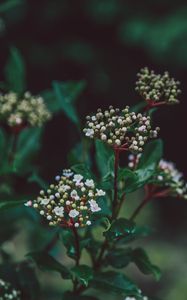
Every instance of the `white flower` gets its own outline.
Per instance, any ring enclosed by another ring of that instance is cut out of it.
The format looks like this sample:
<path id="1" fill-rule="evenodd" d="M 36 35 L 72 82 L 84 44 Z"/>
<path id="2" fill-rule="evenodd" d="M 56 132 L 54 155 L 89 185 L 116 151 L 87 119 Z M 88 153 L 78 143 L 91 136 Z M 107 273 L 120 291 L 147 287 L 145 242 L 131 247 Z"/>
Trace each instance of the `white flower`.
<path id="1" fill-rule="evenodd" d="M 91 221 L 89 220 L 85 223 L 89 226 L 91 225 Z"/>
<path id="2" fill-rule="evenodd" d="M 53 211 L 54 211 L 54 213 L 58 216 L 63 217 L 64 215 L 64 207 L 62 207 L 56 206 Z"/>
<path id="3" fill-rule="evenodd" d="M 69 216 L 72 218 L 74 218 L 78 216 L 79 214 L 79 212 L 75 209 L 71 210 L 70 209 Z"/>
<path id="4" fill-rule="evenodd" d="M 55 178 L 56 181 L 59 181 L 60 180 L 60 176 L 58 174 Z"/>
<path id="5" fill-rule="evenodd" d="M 28 201 L 23 205 L 30 207 L 32 206 L 32 201 L 30 200 Z"/>
<path id="6" fill-rule="evenodd" d="M 147 126 L 143 125 L 139 127 L 138 130 L 139 132 L 143 132 L 146 131 L 146 127 Z"/>
<path id="7" fill-rule="evenodd" d="M 65 192 L 70 189 L 72 188 L 68 185 L 62 185 L 59 189 L 59 191 L 63 193 L 64 192 Z"/>
<path id="8" fill-rule="evenodd" d="M 97 212 L 101 210 L 101 209 L 98 205 L 98 203 L 94 200 L 93 199 L 89 201 L 90 205 L 90 208 L 92 212 Z"/>
<path id="9" fill-rule="evenodd" d="M 73 174 L 73 172 L 69 169 L 64 169 L 63 172 L 63 176 L 68 177 L 68 178 L 72 176 Z"/>
<path id="10" fill-rule="evenodd" d="M 91 137 L 94 135 L 94 130 L 90 128 L 88 128 L 85 134 L 86 136 Z"/>
<path id="11" fill-rule="evenodd" d="M 76 199 L 78 197 L 77 201 L 78 199 L 79 201 L 79 197 L 76 190 L 73 190 L 70 195 L 71 195 L 72 198 Z"/>
<path id="12" fill-rule="evenodd" d="M 91 178 L 90 181 L 88 178 L 85 182 L 85 185 L 91 188 L 94 188 L 95 184 L 94 186 L 94 182 Z"/>
<path id="13" fill-rule="evenodd" d="M 76 223 L 75 222 L 74 227 L 78 228 L 76 227 L 79 227 L 79 223 Z"/>
<path id="14" fill-rule="evenodd" d="M 101 189 L 96 189 L 97 193 L 97 196 L 105 196 L 106 193 L 104 193 L 106 192 Z"/>
<path id="15" fill-rule="evenodd" d="M 83 178 L 83 176 L 79 174 L 75 174 L 73 178 L 73 181 L 77 183 L 81 183 L 80 182 Z"/>
<path id="16" fill-rule="evenodd" d="M 45 198 L 41 200 L 40 204 L 43 205 L 48 205 L 50 201 L 50 199 Z"/>

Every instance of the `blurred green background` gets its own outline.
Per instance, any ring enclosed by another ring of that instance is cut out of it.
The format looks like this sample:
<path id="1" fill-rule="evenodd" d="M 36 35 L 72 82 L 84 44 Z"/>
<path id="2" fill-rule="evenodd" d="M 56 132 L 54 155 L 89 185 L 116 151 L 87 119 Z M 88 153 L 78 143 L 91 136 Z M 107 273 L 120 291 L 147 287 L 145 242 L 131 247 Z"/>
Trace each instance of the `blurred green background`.
<path id="1" fill-rule="evenodd" d="M 15 46 L 21 51 L 26 63 L 28 88 L 34 95 L 50 88 L 53 80 L 65 81 L 70 80 L 86 80 L 86 86 L 84 91 L 77 101 L 78 110 L 83 122 L 86 114 L 100 107 L 106 107 L 110 104 L 121 107 L 134 104 L 140 100 L 134 89 L 136 74 L 141 67 L 148 66 L 158 72 L 169 71 L 171 75 L 180 80 L 182 89 L 181 102 L 179 106 L 165 108 L 156 114 L 155 121 L 161 128 L 161 136 L 165 142 L 165 158 L 176 162 L 178 168 L 187 176 L 187 162 L 186 158 L 187 148 L 186 138 L 187 88 L 186 84 L 187 72 L 187 5 L 182 1 L 159 0 L 155 1 L 93 0 L 12 0 L 8 1 L 0 1 L 0 65 L 2 72 L 0 72 L 0 82 L 4 79 L 3 70 L 8 59 L 10 46 Z M 136 275 L 147 293 L 153 292 L 163 300 L 187 300 L 187 288 L 186 283 L 187 273 L 186 256 L 187 241 L 186 237 L 187 223 L 187 203 L 174 199 L 165 199 L 151 204 L 140 217 L 139 222 L 149 224 L 157 230 L 153 238 L 147 240 L 146 245 L 155 261 L 164 270 L 162 279 L 159 284 Z M 43 167 L 43 177 L 49 181 L 66 165 L 68 151 L 79 139 L 78 133 L 68 119 L 62 114 L 54 117 L 46 127 L 39 162 Z M 20 260 L 27 251 L 27 233 L 22 228 L 15 237 L 18 249 L 15 260 Z M 50 282 L 49 290 L 59 289 L 59 277 L 40 273 L 41 281 Z M 133 195 L 127 205 L 125 213 L 131 210 L 137 198 Z M 50 298 L 49 293 L 43 299 L 60 299 L 54 295 Z M 23 228 L 24 220 L 17 226 Z M 27 223 L 27 232 L 32 230 Z M 12 243 L 4 246 L 13 247 Z"/>

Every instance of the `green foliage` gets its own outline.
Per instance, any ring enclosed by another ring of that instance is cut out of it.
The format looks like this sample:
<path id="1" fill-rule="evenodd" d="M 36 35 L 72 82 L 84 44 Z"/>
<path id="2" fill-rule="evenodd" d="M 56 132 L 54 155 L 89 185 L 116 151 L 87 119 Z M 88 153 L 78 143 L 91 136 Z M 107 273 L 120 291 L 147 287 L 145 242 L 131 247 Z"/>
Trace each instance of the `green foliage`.
<path id="1" fill-rule="evenodd" d="M 124 190 L 126 194 L 130 193 L 134 191 L 148 183 L 151 178 L 156 171 L 156 169 L 158 165 L 158 163 L 163 156 L 163 145 L 162 141 L 158 139 L 150 142 L 146 145 L 144 151 L 141 156 L 140 160 L 137 167 L 135 171 L 131 171 L 131 170 L 126 168 L 122 169 L 120 169 L 119 174 L 119 180 L 123 180 L 125 184 L 125 188 Z"/>
<path id="2" fill-rule="evenodd" d="M 13 165 L 13 169 L 20 174 L 22 174 L 26 173 L 32 169 L 33 165 L 33 158 L 35 157 L 39 150 L 41 146 L 41 137 L 43 130 L 44 129 L 38 128 L 28 128 L 21 132 L 18 138 L 15 156 L 14 157 Z"/>
<path id="3" fill-rule="evenodd" d="M 99 272 L 95 273 L 94 277 L 91 284 L 94 288 L 106 290 L 109 293 L 113 292 L 114 293 L 121 294 L 125 296 L 129 295 L 138 296 L 139 296 L 139 292 L 137 286 L 127 277 L 124 274 L 115 272 L 116 271 L 107 271 L 105 272 Z"/>
<path id="4" fill-rule="evenodd" d="M 111 169 L 110 168 L 110 162 L 114 155 L 114 154 L 111 148 L 107 145 L 101 141 L 100 140 L 96 140 L 95 142 L 96 152 L 96 159 L 97 167 L 99 171 L 101 176 L 104 177 L 106 177 L 111 174 L 110 173 Z"/>
<path id="5" fill-rule="evenodd" d="M 16 201 L 16 200 L 14 201 L 1 201 L 0 204 L 0 213 L 4 211 L 5 210 L 17 207 L 18 206 L 23 205 L 25 202 L 25 200 Z"/>
<path id="6" fill-rule="evenodd" d="M 149 232 L 148 228 L 144 227 L 138 227 L 133 221 L 122 218 L 121 218 L 116 220 L 110 225 L 112 226 L 108 229 L 109 230 L 104 232 L 104 236 L 106 237 L 108 241 L 120 241 L 124 243 L 130 242 L 139 237 L 146 236 L 150 233 Z"/>
<path id="7" fill-rule="evenodd" d="M 138 248 L 133 251 L 133 255 L 132 256 L 133 260 L 137 266 L 140 270 L 142 272 L 145 274 L 151 274 L 158 280 L 160 279 L 161 273 L 160 269 L 156 266 L 151 263 L 148 256 L 144 250 L 140 248 Z"/>
<path id="8" fill-rule="evenodd" d="M 93 277 L 93 273 L 92 268 L 88 267 L 90 266 L 84 265 L 78 265 L 80 266 L 76 266 L 71 269 L 71 271 L 77 280 L 82 284 L 87 287 L 89 282 L 91 281 Z"/>
<path id="9" fill-rule="evenodd" d="M 26 81 L 25 66 L 23 58 L 21 54 L 17 48 L 13 47 L 10 50 L 10 55 L 9 60 L 6 66 L 5 71 L 5 76 L 7 87 L 8 90 L 21 94 L 24 92 L 25 92 L 26 86 Z"/>
<path id="10" fill-rule="evenodd" d="M 78 126 L 79 126 L 80 122 L 78 115 L 74 106 L 74 102 L 75 100 L 82 91 L 85 86 L 85 82 L 81 81 L 77 83 L 71 82 L 65 83 L 55 82 L 57 81 L 53 82 L 53 89 L 54 95 L 59 105 L 59 106 L 64 112 L 70 120 Z"/>
<path id="11" fill-rule="evenodd" d="M 43 269 L 41 270 L 51 271 L 55 271 L 60 273 L 63 279 L 70 279 L 71 277 L 70 273 L 67 268 L 60 263 L 49 254 L 43 251 L 41 252 L 33 252 L 26 255 L 31 258 L 35 261 L 39 268 Z"/>

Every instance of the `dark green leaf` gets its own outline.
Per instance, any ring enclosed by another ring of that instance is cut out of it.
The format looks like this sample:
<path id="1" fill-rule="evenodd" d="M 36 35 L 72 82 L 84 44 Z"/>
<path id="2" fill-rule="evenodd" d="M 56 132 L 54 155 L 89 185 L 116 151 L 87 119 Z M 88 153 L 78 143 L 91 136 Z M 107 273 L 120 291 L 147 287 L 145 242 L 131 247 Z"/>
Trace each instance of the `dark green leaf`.
<path id="1" fill-rule="evenodd" d="M 140 294 L 139 293 L 137 286 L 127 277 L 123 274 L 112 271 L 108 271 L 106 272 L 99 272 L 94 275 L 94 278 L 91 283 L 92 286 L 97 289 L 102 289 L 107 291 L 108 293 L 113 292 L 117 293 L 118 294 L 135 296 Z"/>
<path id="2" fill-rule="evenodd" d="M 22 201 L 6 201 L 2 202 L 1 200 L 0 205 L 0 212 L 6 210 L 6 209 L 15 208 L 15 207 L 23 205 L 26 201 L 24 200 L 20 200 Z"/>
<path id="3" fill-rule="evenodd" d="M 35 261 L 39 268 L 49 271 L 54 271 L 59 272 L 64 279 L 70 279 L 71 277 L 71 275 L 68 269 L 60 263 L 50 255 L 48 253 L 44 252 L 31 252 L 33 253 L 28 253 L 27 256 L 32 258 Z"/>
<path id="4" fill-rule="evenodd" d="M 93 277 L 93 273 L 92 268 L 88 267 L 90 266 L 84 265 L 78 265 L 80 266 L 75 266 L 75 267 L 71 269 L 71 271 L 75 277 L 79 282 L 85 286 L 89 286 L 88 285 L 90 281 Z"/>
<path id="5" fill-rule="evenodd" d="M 17 93 L 20 94 L 24 92 L 26 90 L 25 67 L 24 61 L 21 54 L 17 48 L 13 47 L 10 50 L 10 57 L 5 69 L 5 76 L 7 84 L 8 84 L 9 90 Z"/>
<path id="6" fill-rule="evenodd" d="M 142 273 L 147 274 L 151 274 L 157 279 L 155 280 L 159 280 L 161 276 L 161 272 L 159 268 L 151 263 L 151 262 L 148 256 L 145 251 L 141 248 L 138 248 L 133 251 L 133 255 L 132 256 L 133 260 Z"/>
<path id="7" fill-rule="evenodd" d="M 67 255 L 71 258 L 75 259 L 76 257 L 76 252 L 74 236 L 72 230 L 68 229 L 63 229 L 61 232 L 61 238 L 63 243 L 67 250 Z"/>
<path id="8" fill-rule="evenodd" d="M 69 165 L 73 165 L 85 163 L 88 166 L 92 165 L 91 164 L 90 149 L 90 145 L 91 147 L 90 141 L 87 139 L 83 139 L 81 143 L 76 144 L 73 148 L 69 153 L 68 155 L 68 159 Z"/>
<path id="9" fill-rule="evenodd" d="M 78 115 L 75 108 L 74 103 L 75 100 L 79 95 L 82 91 L 85 85 L 82 81 L 80 82 L 71 82 L 63 83 L 55 81 L 54 83 L 53 81 L 53 88 L 55 96 L 61 108 L 70 120 L 77 125 L 80 123 Z"/>
<path id="10" fill-rule="evenodd" d="M 152 172 L 154 171 L 160 160 L 163 156 L 163 144 L 162 140 L 158 139 L 150 142 L 146 145 L 142 154 L 139 162 L 137 167 L 138 171 L 140 168 L 141 170 L 149 168 L 149 170 L 152 170 Z"/>
<path id="11" fill-rule="evenodd" d="M 121 218 L 113 222 L 111 226 L 108 231 L 104 232 L 104 235 L 108 240 L 113 241 L 123 238 L 128 238 L 132 236 L 135 232 L 136 228 L 135 223 L 126 219 Z"/>
<path id="12" fill-rule="evenodd" d="M 97 167 L 102 177 L 106 176 L 110 171 L 109 168 L 110 170 L 109 162 L 112 156 L 113 157 L 114 155 L 113 150 L 107 145 L 103 142 L 99 140 L 97 140 L 95 141 L 96 153 L 96 159 Z"/>
<path id="13" fill-rule="evenodd" d="M 28 178 L 28 182 L 35 183 L 37 183 L 39 187 L 40 187 L 45 190 L 48 188 L 48 184 L 35 172 L 33 172 L 31 176 Z"/>
<path id="14" fill-rule="evenodd" d="M 127 243 L 132 241 L 140 237 L 144 237 L 150 234 L 150 229 L 146 227 L 140 227 L 136 226 L 134 222 L 126 219 L 120 218 L 112 223 L 111 228 L 110 226 L 109 230 L 104 232 L 104 236 L 110 241 L 112 242 L 116 241 L 122 243 Z"/>
<path id="15" fill-rule="evenodd" d="M 75 173 L 80 174 L 85 178 L 92 179 L 93 179 L 94 176 L 89 168 L 84 164 L 78 164 L 71 167 L 71 168 Z"/>
<path id="16" fill-rule="evenodd" d="M 19 173 L 23 174 L 29 171 L 31 166 L 32 169 L 32 161 L 38 152 L 41 146 L 41 139 L 42 129 L 40 128 L 29 128 L 22 131 L 19 136 L 16 149 L 16 153 L 14 159 L 13 166 L 15 171 Z"/>
<path id="17" fill-rule="evenodd" d="M 154 140 L 147 144 L 141 157 L 137 167 L 135 171 L 131 171 L 129 168 L 121 169 L 119 173 L 120 179 L 124 181 L 125 186 L 124 191 L 126 193 L 130 193 L 145 185 L 151 178 L 156 170 L 158 163 L 162 157 L 163 155 L 163 144 L 161 140 Z"/>
<path id="18" fill-rule="evenodd" d="M 132 258 L 132 250 L 131 248 L 128 248 L 124 249 L 114 249 L 108 252 L 108 253 L 105 259 L 107 265 L 110 265 L 115 268 L 123 268 L 125 267 L 131 262 Z"/>

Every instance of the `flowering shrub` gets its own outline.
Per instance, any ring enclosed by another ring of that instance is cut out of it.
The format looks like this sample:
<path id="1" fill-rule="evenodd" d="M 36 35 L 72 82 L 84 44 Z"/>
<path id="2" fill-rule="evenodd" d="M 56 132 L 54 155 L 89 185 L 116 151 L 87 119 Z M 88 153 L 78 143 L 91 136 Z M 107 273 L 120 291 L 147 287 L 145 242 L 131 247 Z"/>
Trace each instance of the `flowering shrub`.
<path id="1" fill-rule="evenodd" d="M 23 272 L 23 276 L 16 276 L 20 286 L 37 281 L 36 273 L 29 270 L 29 279 L 23 266 L 33 264 L 43 270 L 60 272 L 64 285 L 62 300 L 95 300 L 102 299 L 99 293 L 92 293 L 93 289 L 106 291 L 110 294 L 116 294 L 115 299 L 128 300 L 155 300 L 151 295 L 145 296 L 137 284 L 126 275 L 125 268 L 132 263 L 143 273 L 147 275 L 153 275 L 156 280 L 160 280 L 161 272 L 152 262 L 144 249 L 133 245 L 129 248 L 129 243 L 148 234 L 147 228 L 138 226 L 135 221 L 136 217 L 147 203 L 154 198 L 170 196 L 187 199 L 187 187 L 181 173 L 176 170 L 175 165 L 163 160 L 163 142 L 158 138 L 159 127 L 154 128 L 152 115 L 154 111 L 152 108 L 166 104 L 178 103 L 179 83 L 170 77 L 167 72 L 162 76 L 154 73 L 146 68 L 140 71 L 136 89 L 145 101 L 143 108 L 138 111 L 128 106 L 120 109 L 111 106 L 107 109 L 98 109 L 96 113 L 86 117 L 81 143 L 69 152 L 69 161 L 70 169 L 64 169 L 61 174 L 55 177 L 55 183 L 48 185 L 40 174 L 40 168 L 36 167 L 35 160 L 36 155 L 40 149 L 42 130 L 41 126 L 52 118 L 53 113 L 64 113 L 80 130 L 81 124 L 74 103 L 75 96 L 79 94 L 83 86 L 81 83 L 63 83 L 55 82 L 51 91 L 44 93 L 44 100 L 40 97 L 34 97 L 29 93 L 23 93 L 10 92 L 0 95 L 0 116 L 1 124 L 5 124 L 12 128 L 19 126 L 19 132 L 5 130 L 3 126 L 0 132 L 0 136 L 2 148 L 0 159 L 1 167 L 0 174 L 2 181 L 0 185 L 0 194 L 4 197 L 0 207 L 0 211 L 21 206 L 25 216 L 31 219 L 36 228 L 35 234 L 42 243 L 33 250 L 28 253 L 22 264 L 16 267 L 16 271 Z M 145 197 L 128 218 L 124 217 L 122 211 L 127 195 L 142 188 Z M 63 244 L 67 256 L 74 261 L 70 264 L 66 261 L 60 262 L 53 251 L 60 240 Z M 125 155 L 130 153 L 128 167 L 121 167 L 120 162 L 120 157 Z M 18 197 L 14 190 L 18 180 L 21 180 L 21 198 Z M 40 299 L 39 292 L 30 298 L 27 291 L 27 299 Z M 44 231 L 49 233 L 46 238 L 40 236 Z M 71 281 L 71 285 L 66 286 L 65 280 Z M 38 289 L 31 288 L 30 295 Z M 14 292 L 15 296 L 19 299 L 19 293 Z M 36 191 L 32 186 L 37 186 L 38 198 Z M 91 151 L 89 142 L 93 141 Z M 86 251 L 88 260 L 83 256 Z M 14 299 L 12 293 L 12 297 L 1 299 Z M 25 194 L 26 186 L 29 192 Z M 16 194 L 16 200 L 11 198 Z M 99 239 L 96 232 L 102 237 Z"/>

